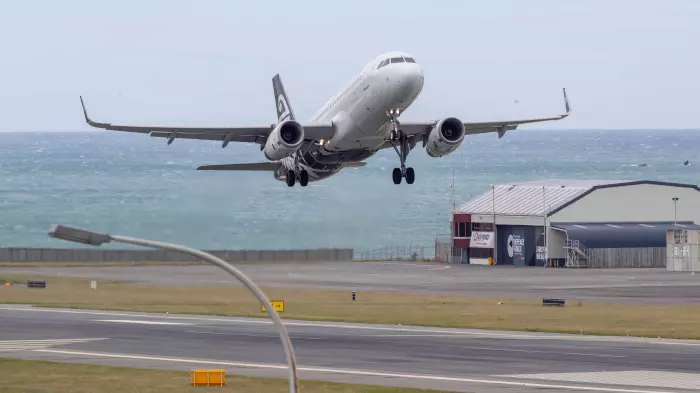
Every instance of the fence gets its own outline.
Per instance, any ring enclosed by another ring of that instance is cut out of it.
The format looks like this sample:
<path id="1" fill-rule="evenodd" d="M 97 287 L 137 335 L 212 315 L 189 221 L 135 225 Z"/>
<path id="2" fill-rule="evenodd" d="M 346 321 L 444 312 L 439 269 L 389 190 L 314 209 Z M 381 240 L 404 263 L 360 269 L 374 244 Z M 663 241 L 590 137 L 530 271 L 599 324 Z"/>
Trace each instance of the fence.
<path id="1" fill-rule="evenodd" d="M 441 239 L 435 239 L 435 261 L 451 263 L 456 260 L 459 261 L 459 256 L 453 253 L 460 250 L 453 250 L 453 242 L 451 238 L 449 240 Z"/>
<path id="2" fill-rule="evenodd" d="M 188 255 L 176 252 L 159 250 L 125 250 L 103 249 L 60 249 L 38 248 L 0 248 L 0 262 L 132 262 L 136 261 L 161 262 L 193 262 L 198 260 Z M 353 259 L 354 249 L 331 249 L 275 250 L 216 250 L 208 252 L 225 260 L 234 262 L 255 261 L 348 261 Z"/>
<path id="3" fill-rule="evenodd" d="M 368 261 L 375 260 L 411 260 L 422 261 L 426 260 L 425 247 L 420 244 L 415 245 L 411 244 L 400 245 L 388 246 L 366 250 L 355 254 L 359 259 Z"/>
<path id="4" fill-rule="evenodd" d="M 592 248 L 588 249 L 588 254 L 587 267 L 592 268 L 651 268 L 666 267 L 666 247 L 657 247 L 655 248 Z"/>

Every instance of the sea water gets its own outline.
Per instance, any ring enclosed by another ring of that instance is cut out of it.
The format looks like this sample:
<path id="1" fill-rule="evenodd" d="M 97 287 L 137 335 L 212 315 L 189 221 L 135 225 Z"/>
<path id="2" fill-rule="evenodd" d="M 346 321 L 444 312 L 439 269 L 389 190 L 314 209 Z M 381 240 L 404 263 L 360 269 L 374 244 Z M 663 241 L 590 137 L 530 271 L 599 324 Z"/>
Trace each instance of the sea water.
<path id="1" fill-rule="evenodd" d="M 457 152 L 442 158 L 430 158 L 419 143 L 408 157 L 408 165 L 416 168 L 415 184 L 392 184 L 391 171 L 399 162 L 394 149 L 387 149 L 370 158 L 366 167 L 346 169 L 324 181 L 291 187 L 274 179 L 270 172 L 237 172 L 195 171 L 198 165 L 266 161 L 257 144 L 231 144 L 223 150 L 220 142 L 179 140 L 168 146 L 166 140 L 145 135 L 106 131 L 54 133 L 0 132 L 0 247 L 75 247 L 72 243 L 49 238 L 46 232 L 56 223 L 119 234 L 183 244 L 205 249 L 283 249 L 329 247 L 351 247 L 359 251 L 371 248 L 407 244 L 431 246 L 436 235 L 450 234 L 449 215 L 452 208 L 451 184 L 454 172 L 454 197 L 458 205 L 485 191 L 493 184 L 548 178 L 650 180 L 698 184 L 700 180 L 700 131 L 680 130 L 545 131 L 517 130 L 500 139 L 494 134 L 468 136 Z"/>

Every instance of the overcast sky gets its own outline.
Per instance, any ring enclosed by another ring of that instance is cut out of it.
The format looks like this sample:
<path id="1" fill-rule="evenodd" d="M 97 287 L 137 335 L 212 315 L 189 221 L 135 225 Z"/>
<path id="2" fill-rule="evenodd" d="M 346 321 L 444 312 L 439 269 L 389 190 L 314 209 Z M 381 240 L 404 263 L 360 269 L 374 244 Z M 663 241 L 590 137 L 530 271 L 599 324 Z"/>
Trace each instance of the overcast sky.
<path id="1" fill-rule="evenodd" d="M 423 67 L 426 80 L 422 95 L 402 117 L 406 120 L 430 120 L 452 115 L 466 121 L 549 115 L 563 112 L 561 87 L 567 87 L 573 110 L 572 116 L 561 122 L 527 126 L 540 129 L 700 128 L 700 51 L 700 0 L 612 0 L 412 1 L 407 0 L 297 1 L 224 1 L 204 0 L 130 1 L 65 1 L 4 0 L 0 14 L 0 130 L 90 130 L 83 120 L 78 95 L 83 95 L 93 119 L 118 123 L 185 125 L 240 125 L 273 123 L 275 116 L 271 77 L 279 71 L 297 116 L 305 121 L 370 60 L 384 51 L 401 50 L 412 54 Z"/>

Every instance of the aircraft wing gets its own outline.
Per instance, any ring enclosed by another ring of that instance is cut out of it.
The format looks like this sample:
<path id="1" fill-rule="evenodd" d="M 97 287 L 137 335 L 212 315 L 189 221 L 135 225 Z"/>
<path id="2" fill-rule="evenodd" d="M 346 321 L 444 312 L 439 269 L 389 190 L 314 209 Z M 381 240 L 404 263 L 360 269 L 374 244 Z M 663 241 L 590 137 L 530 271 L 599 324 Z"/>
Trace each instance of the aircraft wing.
<path id="1" fill-rule="evenodd" d="M 560 120 L 566 118 L 570 113 L 570 107 L 565 89 L 563 89 L 566 113 L 554 116 L 516 120 L 510 120 L 487 122 L 464 122 L 465 135 L 469 135 L 492 132 L 498 133 L 498 137 L 502 138 L 506 131 L 514 130 L 521 124 Z M 439 121 L 431 121 L 422 123 L 414 122 L 400 122 L 400 129 L 410 136 L 419 136 L 428 134 Z"/>
<path id="2" fill-rule="evenodd" d="M 197 167 L 197 170 L 206 170 L 229 171 L 272 171 L 277 170 L 280 166 L 280 162 L 260 162 L 258 163 L 249 163 L 231 164 L 227 164 L 205 165 Z"/>
<path id="3" fill-rule="evenodd" d="M 165 126 L 144 126 L 120 125 L 93 121 L 88 114 L 82 96 L 80 98 L 86 122 L 92 127 L 110 130 L 149 134 L 150 136 L 168 138 L 168 145 L 176 138 L 222 141 L 222 147 L 226 147 L 229 142 L 253 142 L 263 144 L 276 124 L 257 126 L 219 127 L 187 127 Z M 304 129 L 304 138 L 308 141 L 317 141 L 323 139 L 330 139 L 333 135 L 335 130 L 331 123 L 323 124 L 301 125 Z"/>

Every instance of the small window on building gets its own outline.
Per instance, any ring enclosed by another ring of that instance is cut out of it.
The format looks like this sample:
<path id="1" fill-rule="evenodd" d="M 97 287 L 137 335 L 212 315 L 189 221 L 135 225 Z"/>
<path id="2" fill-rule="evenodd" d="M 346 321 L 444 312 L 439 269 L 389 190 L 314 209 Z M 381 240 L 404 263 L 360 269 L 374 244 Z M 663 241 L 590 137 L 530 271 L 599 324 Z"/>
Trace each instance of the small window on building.
<path id="1" fill-rule="evenodd" d="M 458 223 L 460 224 L 459 229 L 459 237 L 467 237 L 467 223 L 461 222 L 463 223 Z"/>
<path id="2" fill-rule="evenodd" d="M 473 223 L 472 224 L 472 231 L 483 232 L 492 232 L 493 230 L 493 224 L 491 223 L 483 223 L 475 222 Z"/>

